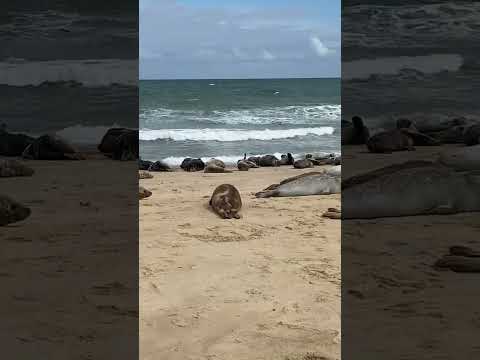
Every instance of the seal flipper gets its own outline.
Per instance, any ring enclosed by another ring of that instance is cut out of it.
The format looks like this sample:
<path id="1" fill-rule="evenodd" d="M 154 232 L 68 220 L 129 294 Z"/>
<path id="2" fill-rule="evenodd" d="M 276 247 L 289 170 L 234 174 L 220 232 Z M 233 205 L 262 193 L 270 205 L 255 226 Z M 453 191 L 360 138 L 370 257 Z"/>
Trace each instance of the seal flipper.
<path id="1" fill-rule="evenodd" d="M 259 192 L 254 195 L 258 198 L 263 198 L 274 197 L 278 195 L 278 190 L 265 190 L 260 192 Z"/>

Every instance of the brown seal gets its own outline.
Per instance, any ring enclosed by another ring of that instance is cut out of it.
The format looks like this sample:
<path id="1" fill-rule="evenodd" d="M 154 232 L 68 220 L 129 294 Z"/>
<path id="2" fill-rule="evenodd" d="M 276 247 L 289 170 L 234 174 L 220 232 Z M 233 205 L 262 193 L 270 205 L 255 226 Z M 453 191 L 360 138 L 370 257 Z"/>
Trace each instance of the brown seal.
<path id="1" fill-rule="evenodd" d="M 224 219 L 229 219 L 233 218 L 240 219 L 241 217 L 238 212 L 241 210 L 242 204 L 241 197 L 239 192 L 233 185 L 227 184 L 222 184 L 215 189 L 210 200 L 209 205 L 217 215 Z"/>
<path id="2" fill-rule="evenodd" d="M 152 192 L 148 190 L 141 186 L 139 186 L 139 199 L 143 199 L 151 196 L 152 194 Z"/>

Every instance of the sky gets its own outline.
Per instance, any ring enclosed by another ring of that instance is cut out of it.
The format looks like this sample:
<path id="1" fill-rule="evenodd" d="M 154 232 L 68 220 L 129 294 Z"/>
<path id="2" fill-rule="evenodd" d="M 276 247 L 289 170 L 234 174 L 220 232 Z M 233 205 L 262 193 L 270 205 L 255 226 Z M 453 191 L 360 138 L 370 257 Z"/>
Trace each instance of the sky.
<path id="1" fill-rule="evenodd" d="M 339 77 L 341 64 L 341 23 L 340 0 L 140 0 L 140 79 L 183 79 L 252 78 L 304 78 Z"/>

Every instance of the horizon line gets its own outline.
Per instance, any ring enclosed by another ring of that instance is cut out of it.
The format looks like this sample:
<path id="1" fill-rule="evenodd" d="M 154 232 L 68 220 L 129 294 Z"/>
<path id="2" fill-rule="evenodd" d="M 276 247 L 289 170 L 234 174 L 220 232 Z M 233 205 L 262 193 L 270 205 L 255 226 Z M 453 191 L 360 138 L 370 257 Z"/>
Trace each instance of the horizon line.
<path id="1" fill-rule="evenodd" d="M 176 80 L 275 80 L 298 79 L 341 79 L 341 76 L 327 76 L 325 77 L 261 77 L 257 78 L 253 77 L 235 78 L 229 78 L 225 77 L 217 78 L 163 78 L 139 78 L 140 81 L 153 81 Z"/>

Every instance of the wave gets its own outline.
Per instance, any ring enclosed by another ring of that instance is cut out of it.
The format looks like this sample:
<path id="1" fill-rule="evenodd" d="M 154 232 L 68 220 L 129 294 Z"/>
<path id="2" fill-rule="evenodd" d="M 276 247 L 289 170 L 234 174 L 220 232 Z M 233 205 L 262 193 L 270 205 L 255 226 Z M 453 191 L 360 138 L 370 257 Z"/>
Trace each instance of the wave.
<path id="1" fill-rule="evenodd" d="M 69 60 L 37 61 L 33 62 L 20 59 L 10 59 L 0 63 L 0 84 L 12 86 L 38 86 L 43 84 L 56 83 L 77 83 L 87 87 L 95 87 L 108 86 L 117 84 L 131 86 L 138 86 L 138 62 L 133 60 L 108 59 L 96 60 Z"/>
<path id="2" fill-rule="evenodd" d="M 106 132 L 111 128 L 126 127 L 121 125 L 115 124 L 110 125 L 112 126 L 87 126 L 77 125 L 69 127 L 57 131 L 54 133 L 72 144 L 81 145 L 98 145 L 101 141 Z M 35 134 L 35 136 L 39 136 L 41 134 Z"/>
<path id="3" fill-rule="evenodd" d="M 227 110 L 223 111 L 219 110 L 210 111 L 198 110 L 186 110 L 163 108 L 144 110 L 140 112 L 140 119 L 146 126 L 150 126 L 159 122 L 176 122 L 180 119 L 194 122 L 216 124 L 238 125 L 247 124 L 259 125 L 280 124 L 315 124 L 324 123 L 328 121 L 338 121 L 341 116 L 341 105 L 329 104 L 324 105 L 308 106 L 292 106 L 235 110 Z"/>
<path id="4" fill-rule="evenodd" d="M 301 136 L 314 135 L 318 136 L 327 135 L 331 135 L 334 131 L 334 127 L 317 127 L 315 128 L 299 128 L 280 130 L 269 130 L 271 129 L 259 130 L 231 129 L 165 129 L 159 130 L 141 129 L 139 135 L 140 140 L 148 141 L 166 139 L 177 141 L 213 141 L 228 142 L 254 140 L 263 140 L 265 141 L 277 139 L 286 139 Z"/>
<path id="5" fill-rule="evenodd" d="M 221 155 L 209 157 L 201 157 L 202 161 L 206 162 L 212 158 L 218 159 L 222 161 L 227 165 L 236 165 L 237 161 L 244 158 L 243 154 L 239 155 Z M 191 156 L 178 157 L 174 156 L 163 158 L 162 161 L 172 167 L 179 167 L 183 160 L 187 157 L 195 157 L 195 155 L 189 155 Z M 305 154 L 293 154 L 292 156 L 296 159 L 303 158 L 305 157 Z M 247 157 L 254 156 L 263 156 L 268 154 L 247 154 Z M 273 155 L 280 159 L 282 154 L 277 152 L 270 155 Z M 314 155 L 326 155 L 331 154 L 324 152 L 318 152 Z M 334 152 L 337 156 L 341 153 Z"/>
<path id="6" fill-rule="evenodd" d="M 358 60 L 342 63 L 342 79 L 352 80 L 355 79 L 367 79 L 372 76 L 379 75 L 391 75 L 414 76 L 418 77 L 424 74 L 432 74 L 444 71 L 458 71 L 463 63 L 463 56 L 452 54 L 436 54 L 427 56 L 406 56 L 382 58 L 371 60 Z"/>

